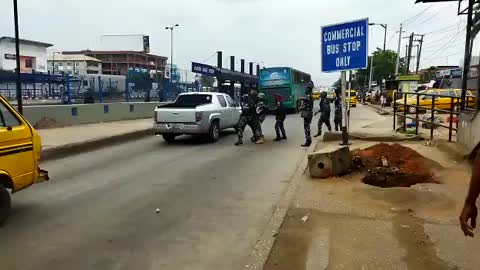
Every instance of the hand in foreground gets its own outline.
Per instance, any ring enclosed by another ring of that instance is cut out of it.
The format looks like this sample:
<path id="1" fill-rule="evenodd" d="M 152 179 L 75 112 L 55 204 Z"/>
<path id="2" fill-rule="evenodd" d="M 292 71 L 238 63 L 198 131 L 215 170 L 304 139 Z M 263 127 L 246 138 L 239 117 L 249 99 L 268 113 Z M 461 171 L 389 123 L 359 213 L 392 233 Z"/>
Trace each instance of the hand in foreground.
<path id="1" fill-rule="evenodd" d="M 476 221 L 478 213 L 478 210 L 475 204 L 468 203 L 466 202 L 459 218 L 460 222 L 461 228 L 465 235 L 466 236 L 474 237 L 474 235 L 473 231 L 476 227 Z"/>

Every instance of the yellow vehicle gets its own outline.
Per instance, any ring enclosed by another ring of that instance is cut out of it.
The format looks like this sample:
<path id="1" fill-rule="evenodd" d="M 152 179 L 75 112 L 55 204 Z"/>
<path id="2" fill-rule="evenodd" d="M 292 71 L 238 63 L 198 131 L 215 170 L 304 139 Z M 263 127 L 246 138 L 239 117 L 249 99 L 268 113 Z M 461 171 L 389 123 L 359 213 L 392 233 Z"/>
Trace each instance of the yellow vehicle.
<path id="1" fill-rule="evenodd" d="M 320 91 L 316 90 L 314 90 L 312 94 L 313 99 L 315 100 L 319 100 L 321 95 Z"/>
<path id="2" fill-rule="evenodd" d="M 433 97 L 425 95 L 422 94 L 436 95 L 440 95 L 440 97 L 435 97 L 435 108 L 437 109 L 450 110 L 452 103 L 452 97 L 454 97 L 453 102 L 454 110 L 459 111 L 461 93 L 461 89 L 428 89 L 430 90 L 419 91 L 417 95 L 420 95 L 419 100 L 419 106 L 426 107 L 423 109 L 431 109 Z M 416 113 L 417 94 L 412 94 L 407 96 L 407 106 L 403 106 L 404 102 L 404 99 L 397 100 L 398 111 L 403 111 L 406 107 L 409 113 Z M 468 102 L 467 107 L 471 108 L 475 107 L 475 102 L 476 97 L 474 96 L 472 91 L 468 90 L 467 93 Z"/>
<path id="3" fill-rule="evenodd" d="M 41 142 L 39 134 L 25 118 L 19 113 L 0 95 L 0 225 L 4 222 L 9 214 L 11 206 L 11 202 L 9 190 L 14 193 L 24 189 L 34 184 L 48 180 L 48 172 L 42 170 L 38 167 L 41 151 Z"/>
<path id="4" fill-rule="evenodd" d="M 357 103 L 357 92 L 354 90 L 347 90 L 346 95 L 347 93 L 347 99 L 350 91 L 350 103 L 349 101 L 350 107 L 356 107 Z"/>

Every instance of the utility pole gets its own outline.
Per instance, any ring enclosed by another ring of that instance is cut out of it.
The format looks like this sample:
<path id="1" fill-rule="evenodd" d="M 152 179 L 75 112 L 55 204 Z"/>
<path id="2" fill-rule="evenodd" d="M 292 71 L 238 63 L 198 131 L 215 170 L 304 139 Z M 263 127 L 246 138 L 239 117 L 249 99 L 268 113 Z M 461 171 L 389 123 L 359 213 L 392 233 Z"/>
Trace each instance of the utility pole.
<path id="1" fill-rule="evenodd" d="M 471 56 L 471 32 L 473 21 L 472 14 L 473 16 L 473 7 L 475 3 L 475 0 L 469 0 L 469 4 L 467 14 L 467 21 L 465 45 L 464 62 L 463 72 L 462 79 L 461 105 L 461 110 L 464 110 L 465 106 L 466 92 L 467 91 L 468 75 L 470 70 Z"/>
<path id="2" fill-rule="evenodd" d="M 414 37 L 414 34 L 413 31 L 409 38 L 408 54 L 407 59 L 407 74 L 411 73 L 410 72 L 410 68 L 412 53 Z"/>
<path id="3" fill-rule="evenodd" d="M 399 36 L 397 52 L 397 56 L 395 72 L 395 76 L 398 76 L 399 74 L 400 56 L 401 44 L 403 28 L 403 24 L 400 24 Z"/>
<path id="4" fill-rule="evenodd" d="M 16 85 L 17 107 L 20 114 L 23 114 L 23 108 L 22 93 L 21 84 L 20 63 L 20 40 L 19 35 L 18 14 L 18 9 L 17 0 L 13 0 L 14 8 L 14 25 L 15 29 L 16 61 Z"/>
<path id="5" fill-rule="evenodd" d="M 417 62 L 416 69 L 416 73 L 417 75 L 419 70 L 421 57 L 422 50 L 424 39 L 424 35 L 417 35 L 421 37 L 419 38 L 421 39 L 415 41 L 419 42 L 419 44 L 417 52 Z"/>
<path id="6" fill-rule="evenodd" d="M 369 91 L 371 91 L 372 85 L 373 74 L 374 68 L 374 57 L 372 54 L 371 59 L 370 67 L 369 80 Z"/>

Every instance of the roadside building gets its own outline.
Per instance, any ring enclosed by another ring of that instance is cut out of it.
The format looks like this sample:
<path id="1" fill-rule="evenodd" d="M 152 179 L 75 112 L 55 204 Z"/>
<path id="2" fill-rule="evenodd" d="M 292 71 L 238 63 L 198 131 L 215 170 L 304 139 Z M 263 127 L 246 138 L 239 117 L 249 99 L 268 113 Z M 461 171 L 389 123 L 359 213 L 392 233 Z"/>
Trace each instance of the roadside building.
<path id="1" fill-rule="evenodd" d="M 101 60 L 94 58 L 90 56 L 79 54 L 53 54 L 48 57 L 48 69 L 52 74 L 56 74 L 61 73 L 72 75 L 87 75 L 85 74 L 102 75 L 102 64 Z"/>
<path id="2" fill-rule="evenodd" d="M 109 75 L 122 75 L 127 76 L 129 71 L 133 69 L 144 70 L 148 72 L 156 72 L 163 74 L 165 70 L 167 62 L 167 57 L 150 54 L 142 51 L 98 51 L 85 50 L 81 51 L 66 51 L 61 54 L 66 55 L 76 55 L 80 54 L 96 58 L 102 62 L 102 74 Z"/>
<path id="3" fill-rule="evenodd" d="M 30 73 L 34 72 L 45 73 L 47 72 L 47 48 L 53 46 L 52 44 L 36 41 L 21 39 L 20 42 L 20 71 L 23 73 Z M 16 69 L 16 60 L 15 39 L 11 37 L 4 37 L 0 37 L 0 70 L 4 70 L 11 71 Z"/>

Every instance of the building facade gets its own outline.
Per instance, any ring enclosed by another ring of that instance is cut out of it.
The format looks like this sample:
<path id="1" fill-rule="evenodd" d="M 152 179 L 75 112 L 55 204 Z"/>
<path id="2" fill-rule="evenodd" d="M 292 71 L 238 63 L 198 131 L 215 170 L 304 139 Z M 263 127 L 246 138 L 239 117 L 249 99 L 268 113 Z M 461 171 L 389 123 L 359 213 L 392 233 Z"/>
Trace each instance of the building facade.
<path id="1" fill-rule="evenodd" d="M 87 75 L 85 74 L 102 75 L 102 62 L 98 59 L 85 55 L 77 54 L 67 55 L 54 53 L 54 54 L 48 57 L 48 70 L 53 74 L 58 74 L 60 73 L 72 75 Z"/>
<path id="2" fill-rule="evenodd" d="M 97 59 L 102 62 L 102 74 L 111 75 L 122 75 L 127 76 L 130 69 L 141 69 L 150 72 L 154 71 L 163 74 L 167 63 L 167 57 L 159 56 L 138 51 L 95 51 L 85 50 L 83 51 L 66 51 L 61 54 L 65 55 L 80 54 L 89 56 Z"/>
<path id="3" fill-rule="evenodd" d="M 20 39 L 20 69 L 22 73 L 30 73 L 34 72 L 45 73 L 47 72 L 47 48 L 48 48 L 54 45 L 42 42 Z M 16 58 L 15 39 L 11 37 L 0 37 L 0 69 L 4 70 L 11 71 L 16 69 Z"/>

